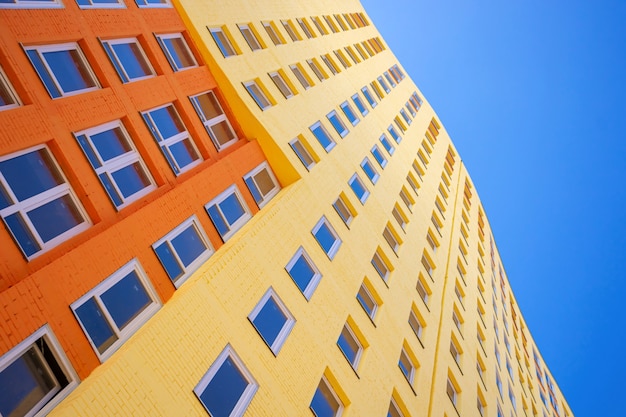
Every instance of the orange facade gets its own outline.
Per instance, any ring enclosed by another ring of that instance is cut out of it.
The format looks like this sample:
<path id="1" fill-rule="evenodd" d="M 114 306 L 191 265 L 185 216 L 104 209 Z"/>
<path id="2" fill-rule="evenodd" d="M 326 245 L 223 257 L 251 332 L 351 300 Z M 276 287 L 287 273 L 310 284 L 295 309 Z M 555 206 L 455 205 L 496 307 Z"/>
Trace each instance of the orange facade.
<path id="1" fill-rule="evenodd" d="M 0 8 L 0 214 L 3 224 L 0 228 L 0 358 L 47 323 L 81 380 L 106 358 L 107 341 L 90 341 L 79 322 L 76 302 L 134 259 L 146 277 L 145 288 L 152 287 L 152 303 L 156 309 L 172 296 L 177 286 L 167 272 L 163 255 L 159 258 L 156 244 L 192 216 L 194 227 L 203 229 L 209 242 L 203 257 L 218 249 L 229 236 L 218 230 L 205 205 L 235 184 L 251 215 L 258 211 L 258 204 L 243 177 L 266 160 L 256 141 L 247 141 L 211 75 L 188 36 L 178 13 L 164 2 L 147 2 L 140 8 L 134 1 L 104 9 L 80 0 L 82 8 L 75 2 L 38 2 L 50 8 L 30 9 L 27 1 Z M 221 114 L 214 98 L 218 97 L 225 114 Z"/>

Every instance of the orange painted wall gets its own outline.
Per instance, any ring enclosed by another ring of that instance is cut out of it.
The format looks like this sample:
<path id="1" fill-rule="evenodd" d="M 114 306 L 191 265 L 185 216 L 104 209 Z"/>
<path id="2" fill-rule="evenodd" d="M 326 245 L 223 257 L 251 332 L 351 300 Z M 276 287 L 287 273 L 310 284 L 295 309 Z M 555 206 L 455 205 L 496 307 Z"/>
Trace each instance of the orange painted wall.
<path id="1" fill-rule="evenodd" d="M 233 183 L 237 184 L 253 214 L 258 210 L 242 179 L 245 174 L 266 159 L 255 141 L 243 139 L 222 151 L 217 151 L 187 97 L 218 87 L 189 39 L 187 40 L 200 66 L 178 72 L 172 70 L 153 33 L 185 33 L 185 29 L 175 9 L 140 9 L 132 2 L 126 2 L 126 8 L 80 10 L 75 2 L 67 1 L 61 9 L 37 10 L 0 10 L 0 64 L 23 103 L 20 107 L 0 112 L 0 156 L 45 143 L 56 159 L 93 224 L 89 229 L 30 261 L 26 260 L 4 226 L 0 226 L 0 355 L 5 353 L 46 323 L 50 325 L 80 377 L 84 378 L 100 363 L 68 306 L 133 258 L 137 257 L 163 302 L 167 302 L 175 289 L 150 246 L 195 213 L 216 250 L 223 244 L 204 209 L 204 205 Z M 159 188 L 120 211 L 116 210 L 72 134 L 72 133 L 118 119 L 122 120 Z M 102 86 L 99 90 L 51 100 L 21 46 L 63 43 L 78 42 Z M 200 165 L 178 176 L 174 175 L 142 119 L 140 111 L 173 102 L 204 159 Z M 123 85 L 98 39 L 137 37 L 157 73 L 156 77 Z M 222 104 L 240 138 L 244 135 L 223 99 Z"/>

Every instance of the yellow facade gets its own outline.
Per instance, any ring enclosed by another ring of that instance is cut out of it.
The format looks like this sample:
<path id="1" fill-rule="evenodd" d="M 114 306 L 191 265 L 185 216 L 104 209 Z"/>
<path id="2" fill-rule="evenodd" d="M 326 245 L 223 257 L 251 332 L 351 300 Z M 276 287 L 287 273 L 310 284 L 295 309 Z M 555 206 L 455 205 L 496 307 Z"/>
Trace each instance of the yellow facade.
<path id="1" fill-rule="evenodd" d="M 257 384 L 255 393 L 240 411 L 247 416 L 307 416 L 321 378 L 327 380 L 347 416 L 385 416 L 392 401 L 403 416 L 507 416 L 573 416 L 567 404 L 542 361 L 515 302 L 493 240 L 493 235 L 471 179 L 444 128 L 413 82 L 403 69 L 357 1 L 294 2 L 270 0 L 225 2 L 184 0 L 175 3 L 246 136 L 258 141 L 283 188 L 176 291 L 171 300 L 49 414 L 55 416 L 208 415 L 193 391 L 226 347 L 231 348 Z M 296 321 L 277 354 L 268 347 L 248 318 L 270 287 Z M 305 297 L 285 268 L 302 247 L 321 274 L 320 282 Z M 329 257 L 311 232 L 324 217 L 342 241 Z M 357 365 L 351 364 L 336 344 L 346 323 L 361 347 Z M 218 27 L 232 42 L 235 55 L 224 58 L 209 29 Z M 377 305 L 376 313 L 369 315 L 356 298 L 364 282 Z M 244 87 L 253 80 L 267 96 L 270 105 L 263 111 Z M 299 137 L 315 163 L 306 168 L 289 143 Z M 310 130 L 319 120 L 336 144 L 324 147 Z M 348 184 L 356 172 L 370 194 L 362 203 Z M 286 99 L 267 73 L 279 72 L 294 96 Z M 347 226 L 332 204 L 341 196 L 352 216 Z M 246 25 L 259 41 L 260 50 L 252 51 L 238 25 Z M 327 118 L 334 110 L 349 132 L 342 138 Z M 360 118 L 356 125 L 351 124 L 339 104 L 347 101 Z M 366 157 L 379 174 L 375 184 L 369 180 L 361 165 Z M 298 67 L 312 87 L 305 89 L 289 66 Z M 357 94 L 369 111 L 360 115 L 352 99 Z M 275 45 L 263 23 L 270 24 L 283 44 Z M 326 78 L 320 82 L 306 60 L 313 60 Z M 389 273 L 382 278 L 372 261 L 377 256 Z M 361 89 L 367 85 L 377 104 L 368 105 Z M 383 169 L 371 151 L 375 145 L 387 161 Z M 297 20 L 303 18 L 315 37 L 309 40 Z M 413 94 L 423 100 L 415 116 L 411 115 Z M 338 72 L 334 75 L 322 58 L 328 53 Z M 407 378 L 398 362 L 403 360 L 413 364 Z M 361 13 L 363 27 L 343 17 Z M 409 323 L 411 313 L 420 324 L 419 337 Z M 379 138 L 385 133 L 393 149 L 391 155 Z M 402 140 L 395 142 L 387 130 L 392 125 Z M 297 41 L 292 40 L 282 21 L 294 29 Z M 389 85 L 388 94 L 377 80 L 379 76 Z M 339 51 L 349 65 L 346 69 L 335 51 Z M 322 36 L 315 22 L 329 33 Z M 342 30 L 336 14 L 348 29 Z M 354 61 L 345 47 L 355 52 Z M 392 88 L 387 73 L 397 85 Z M 410 123 L 399 113 L 402 108 Z M 551 390 L 556 405 L 550 403 Z"/>

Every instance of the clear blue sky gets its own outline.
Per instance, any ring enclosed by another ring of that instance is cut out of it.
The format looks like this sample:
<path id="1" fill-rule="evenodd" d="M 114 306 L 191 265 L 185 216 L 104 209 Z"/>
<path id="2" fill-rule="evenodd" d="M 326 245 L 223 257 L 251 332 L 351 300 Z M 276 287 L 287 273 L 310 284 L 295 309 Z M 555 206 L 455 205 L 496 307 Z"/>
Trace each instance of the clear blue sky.
<path id="1" fill-rule="evenodd" d="M 626 339 L 626 331 L 621 324 L 626 291 L 626 0 L 484 1 L 362 0 L 363 5 L 396 56 L 437 112 L 467 166 L 485 208 L 510 281 L 524 317 L 543 356 L 577 417 L 624 417 L 622 378 L 626 375 L 622 352 Z"/>

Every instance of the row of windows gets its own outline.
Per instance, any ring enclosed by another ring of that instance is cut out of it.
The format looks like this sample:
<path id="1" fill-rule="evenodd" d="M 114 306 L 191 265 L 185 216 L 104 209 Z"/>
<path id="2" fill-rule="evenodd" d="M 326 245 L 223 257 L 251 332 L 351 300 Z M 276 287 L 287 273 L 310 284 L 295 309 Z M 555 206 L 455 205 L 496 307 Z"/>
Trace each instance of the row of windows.
<path id="1" fill-rule="evenodd" d="M 32 46 L 25 46 L 24 50 L 38 76 L 49 94 L 53 98 L 64 97 L 100 89 L 101 85 L 85 56 L 79 43 L 71 42 L 59 44 Z M 126 83 L 146 79 L 156 76 L 157 72 L 144 51 L 147 42 L 132 37 L 106 40 L 101 40 L 101 44 L 117 73 L 122 83 Z M 156 34 L 156 39 L 167 59 L 173 71 L 179 71 L 199 66 L 182 33 Z M 0 70 L 0 111 L 20 106 L 20 100 L 4 72 Z"/>
<path id="2" fill-rule="evenodd" d="M 32 9 L 47 8 L 59 8 L 63 7 L 63 2 L 60 0 L 5 0 L 0 3 L 0 8 L 28 8 Z M 82 9 L 99 8 L 122 8 L 126 7 L 125 2 L 121 0 L 76 0 L 77 5 Z M 141 8 L 167 8 L 172 7 L 169 0 L 135 0 L 135 4 Z"/>
<path id="3" fill-rule="evenodd" d="M 267 74 L 276 88 L 285 99 L 293 98 L 298 92 L 296 84 L 286 73 L 291 72 L 303 89 L 307 90 L 314 86 L 315 82 L 305 67 L 309 68 L 320 83 L 342 71 L 340 67 L 330 54 L 324 54 L 317 58 L 306 59 L 306 64 L 298 63 L 289 65 L 289 71 L 284 69 L 278 69 Z M 260 78 L 256 78 L 242 83 L 244 87 L 261 110 L 265 110 L 278 103 Z M 353 66 L 339 48 L 332 52 L 345 69 Z M 394 78 L 401 80 L 404 76 L 396 65 L 384 74 L 395 84 Z M 363 55 L 364 60 L 383 50 L 379 48 L 372 49 L 368 47 L 369 55 Z M 350 52 L 355 64 L 360 62 L 349 45 L 345 50 Z M 374 38 L 361 43 L 365 45 L 369 43 L 376 43 Z M 320 60 L 324 63 L 328 71 L 320 64 Z"/>
<path id="4" fill-rule="evenodd" d="M 310 39 L 322 35 L 327 35 L 331 32 L 335 33 L 370 25 L 363 13 L 346 13 L 323 16 L 323 19 L 330 30 L 325 26 L 320 17 L 300 18 L 295 19 L 296 25 L 293 19 L 281 19 L 278 26 L 275 21 L 262 21 L 261 25 L 272 43 L 276 46 L 286 44 L 288 37 L 293 43 L 305 39 L 296 26 L 300 28 L 305 37 Z M 213 26 L 208 28 L 213 38 L 224 57 L 239 55 L 243 52 L 227 27 L 223 26 Z M 267 48 L 268 44 L 251 21 L 246 23 L 237 24 L 238 29 L 246 43 L 252 51 L 256 51 Z M 278 27 L 281 26 L 287 35 L 286 38 Z M 377 39 L 378 46 L 382 48 L 382 43 Z M 314 32 L 313 27 L 317 29 L 318 33 Z"/>
<path id="5" fill-rule="evenodd" d="M 41 145 L 0 158 L 0 215 L 26 257 L 30 258 L 51 248 L 88 227 L 90 222 L 77 197 L 48 147 Z M 74 136 L 115 208 L 119 210 L 154 190 L 157 186 L 133 140 L 121 120 L 117 120 L 79 132 L 74 132 Z M 174 104 L 170 103 L 141 113 L 145 122 L 173 172 L 177 175 L 199 164 L 203 159 L 194 140 L 188 132 Z M 217 149 L 222 150 L 238 140 L 216 96 L 211 90 L 189 97 Z M 258 202 L 264 198 L 255 195 Z"/>

